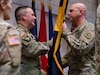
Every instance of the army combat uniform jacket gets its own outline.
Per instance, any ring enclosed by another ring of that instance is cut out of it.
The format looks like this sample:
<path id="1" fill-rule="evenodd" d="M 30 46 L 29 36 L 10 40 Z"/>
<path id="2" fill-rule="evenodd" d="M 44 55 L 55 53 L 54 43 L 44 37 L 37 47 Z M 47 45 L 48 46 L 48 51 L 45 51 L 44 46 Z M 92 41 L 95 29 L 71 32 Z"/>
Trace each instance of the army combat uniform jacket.
<path id="1" fill-rule="evenodd" d="M 45 54 L 47 51 L 48 49 L 49 51 L 49 48 L 43 44 L 39 42 L 38 41 L 37 43 L 35 38 L 31 33 L 31 32 L 21 25 L 19 24 L 18 23 L 17 28 L 20 33 L 20 36 L 22 40 L 22 54 L 21 69 L 21 75 L 41 75 L 40 66 L 40 62 L 39 55 Z"/>
<path id="2" fill-rule="evenodd" d="M 90 23 L 85 20 L 83 24 L 78 27 L 77 27 L 71 32 L 70 32 L 66 29 L 63 30 L 63 37 L 67 42 L 68 43 L 67 54 L 63 57 L 62 61 L 64 66 L 66 63 L 69 67 L 69 70 L 68 75 L 96 75 L 95 72 L 94 56 L 94 51 L 95 53 L 94 46 L 94 42 L 95 38 L 94 40 L 95 34 L 94 29 L 94 25 Z"/>
<path id="3" fill-rule="evenodd" d="M 21 44 L 19 36 L 19 32 L 14 27 L 3 20 L 0 20 L 0 75 L 21 75 L 19 73 L 20 69 L 19 69 L 21 58 Z"/>
<path id="4" fill-rule="evenodd" d="M 100 4 L 97 9 L 97 14 L 96 18 L 97 16 L 96 23 L 96 28 L 95 29 L 96 33 L 95 37 L 96 35 L 96 40 L 95 47 L 96 53 L 95 51 L 96 55 L 96 68 L 98 75 L 100 75 Z"/>

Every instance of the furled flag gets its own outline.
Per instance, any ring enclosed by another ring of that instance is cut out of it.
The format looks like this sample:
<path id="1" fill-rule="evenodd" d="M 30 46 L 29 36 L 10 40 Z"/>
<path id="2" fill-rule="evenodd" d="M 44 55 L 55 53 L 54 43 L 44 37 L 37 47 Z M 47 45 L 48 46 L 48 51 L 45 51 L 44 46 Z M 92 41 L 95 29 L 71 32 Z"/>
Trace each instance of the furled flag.
<path id="1" fill-rule="evenodd" d="M 49 9 L 49 39 L 50 41 L 53 36 L 53 26 L 52 13 L 52 7 L 49 3 L 48 7 Z"/>
<path id="2" fill-rule="evenodd" d="M 37 20 L 35 20 L 35 26 L 30 30 L 31 32 L 36 38 L 37 40 Z M 35 2 L 37 1 L 33 0 L 32 1 L 32 8 L 34 12 L 35 16 L 36 16 L 35 6 Z"/>
<path id="3" fill-rule="evenodd" d="M 40 20 L 41 18 L 40 23 L 39 37 L 39 41 L 42 42 L 46 42 L 47 41 L 46 28 L 45 15 L 44 3 L 42 1 L 41 4 L 41 16 Z M 47 65 L 48 61 L 45 55 L 41 55 L 41 68 L 45 71 L 47 72 Z"/>
<path id="4" fill-rule="evenodd" d="M 48 59 L 49 63 L 48 61 L 49 66 L 48 71 L 49 73 L 47 74 L 52 75 L 64 75 L 64 71 L 63 71 L 61 59 L 60 52 L 60 43 L 61 39 L 62 27 L 63 22 L 65 18 L 65 15 L 67 6 L 68 0 L 60 0 L 60 4 L 58 9 L 58 13 L 55 25 L 54 30 L 53 43 L 53 45 L 50 52 L 52 53 L 50 54 L 49 52 Z"/>

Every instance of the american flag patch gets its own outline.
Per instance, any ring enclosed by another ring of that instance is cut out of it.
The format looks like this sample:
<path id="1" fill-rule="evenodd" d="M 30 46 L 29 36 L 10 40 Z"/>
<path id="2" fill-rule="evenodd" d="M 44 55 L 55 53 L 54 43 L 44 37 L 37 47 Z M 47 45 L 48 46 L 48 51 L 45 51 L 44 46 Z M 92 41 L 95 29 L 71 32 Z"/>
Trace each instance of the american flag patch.
<path id="1" fill-rule="evenodd" d="M 7 38 L 9 46 L 19 45 L 20 43 L 19 37 L 17 36 L 11 36 L 7 37 Z"/>
<path id="2" fill-rule="evenodd" d="M 26 33 L 21 31 L 20 33 L 20 37 L 23 37 L 25 34 Z"/>

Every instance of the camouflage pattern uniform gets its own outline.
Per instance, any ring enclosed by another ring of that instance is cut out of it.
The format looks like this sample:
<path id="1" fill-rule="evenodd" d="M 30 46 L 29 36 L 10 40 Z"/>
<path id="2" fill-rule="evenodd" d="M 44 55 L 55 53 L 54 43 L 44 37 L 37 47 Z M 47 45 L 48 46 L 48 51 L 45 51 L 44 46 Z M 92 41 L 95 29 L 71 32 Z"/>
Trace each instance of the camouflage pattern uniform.
<path id="1" fill-rule="evenodd" d="M 63 65 L 65 65 L 65 64 L 69 66 L 69 70 L 68 75 L 96 75 L 95 70 L 94 55 L 95 50 L 94 49 L 94 38 L 95 34 L 94 29 L 94 25 L 90 23 L 85 20 L 80 26 L 75 28 L 72 32 L 68 32 L 68 30 L 64 29 L 63 32 L 63 37 L 67 42 L 68 44 L 67 53 L 62 59 Z"/>
<path id="2" fill-rule="evenodd" d="M 38 41 L 37 43 L 35 38 L 31 33 L 31 32 L 21 25 L 19 24 L 18 23 L 17 28 L 20 33 L 20 36 L 22 40 L 22 54 L 21 69 L 21 75 L 41 75 L 40 62 L 39 55 L 44 54 L 46 54 L 49 49 L 48 47 L 43 44 L 39 42 Z"/>
<path id="3" fill-rule="evenodd" d="M 98 75 L 100 75 L 100 4 L 97 9 L 97 14 L 96 25 L 96 29 L 95 27 L 96 31 L 95 29 L 96 33 L 96 40 L 95 47 L 96 53 L 95 51 L 96 55 L 96 68 Z"/>
<path id="4" fill-rule="evenodd" d="M 20 43 L 21 39 L 19 37 L 19 33 L 14 27 L 3 20 L 0 20 L 0 75 L 21 75 L 19 74 L 20 68 L 19 70 L 21 58 L 21 41 Z"/>

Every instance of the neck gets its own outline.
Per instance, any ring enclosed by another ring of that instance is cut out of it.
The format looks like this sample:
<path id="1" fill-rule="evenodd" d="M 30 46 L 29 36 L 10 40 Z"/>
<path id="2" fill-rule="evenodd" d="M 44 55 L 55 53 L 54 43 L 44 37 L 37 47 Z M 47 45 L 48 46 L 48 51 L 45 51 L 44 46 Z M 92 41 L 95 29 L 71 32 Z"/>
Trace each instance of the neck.
<path id="1" fill-rule="evenodd" d="M 76 27 L 80 26 L 85 20 L 85 17 L 82 17 L 80 18 L 76 21 L 73 23 Z"/>
<path id="2" fill-rule="evenodd" d="M 25 23 L 21 21 L 17 21 L 18 24 L 20 24 L 29 30 L 28 27 L 29 26 Z"/>
<path id="3" fill-rule="evenodd" d="M 4 20 L 2 19 L 5 19 L 3 17 L 3 13 L 1 11 L 0 15 L 0 19 Z"/>

